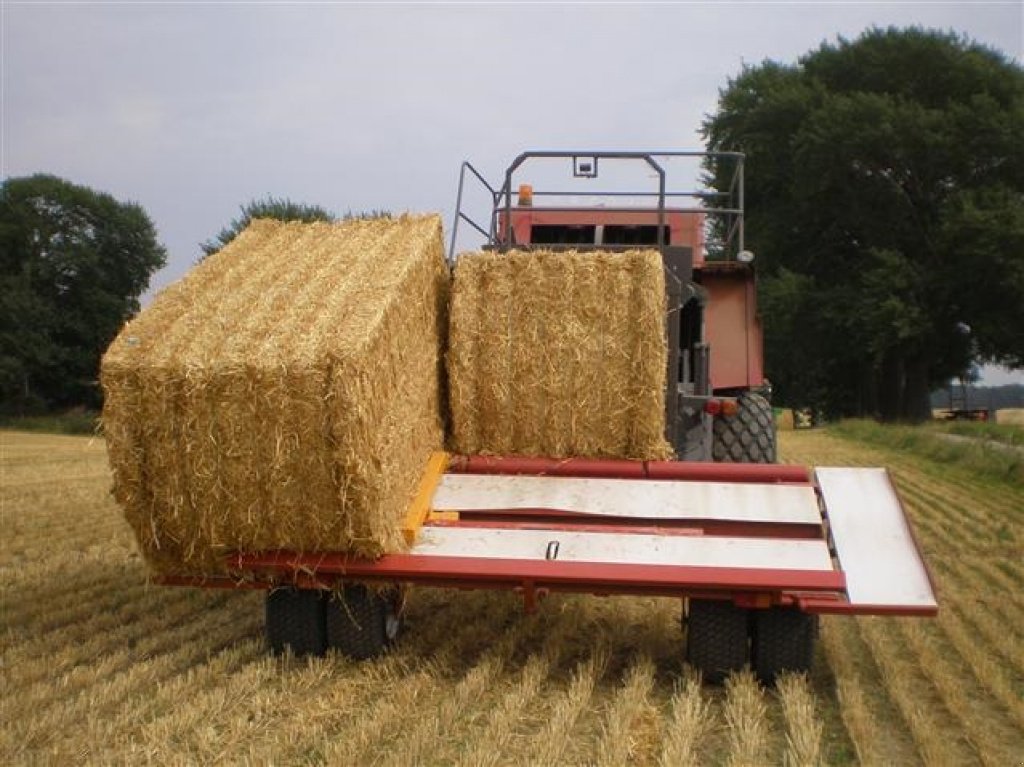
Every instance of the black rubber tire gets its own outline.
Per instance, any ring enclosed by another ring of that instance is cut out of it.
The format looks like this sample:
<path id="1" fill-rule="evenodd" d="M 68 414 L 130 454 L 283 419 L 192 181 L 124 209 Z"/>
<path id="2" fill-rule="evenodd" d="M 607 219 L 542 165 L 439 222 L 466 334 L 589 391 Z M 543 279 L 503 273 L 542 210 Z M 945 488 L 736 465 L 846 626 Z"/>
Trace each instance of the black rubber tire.
<path id="1" fill-rule="evenodd" d="M 749 619 L 748 610 L 738 607 L 730 601 L 690 599 L 687 621 L 686 657 L 688 663 L 700 672 L 707 683 L 720 684 L 730 673 L 741 670 L 748 661 L 749 653 Z"/>
<path id="2" fill-rule="evenodd" d="M 804 613 L 796 609 L 775 607 L 752 612 L 752 665 L 757 676 L 766 685 L 773 685 L 782 672 L 805 673 L 811 671 L 818 632 L 818 616 Z"/>
<path id="3" fill-rule="evenodd" d="M 297 656 L 308 655 L 320 656 L 326 652 L 325 602 L 322 592 L 314 590 L 285 589 L 269 591 L 266 598 L 266 634 L 268 645 L 275 654 L 280 654 L 288 648 Z"/>
<path id="4" fill-rule="evenodd" d="M 776 443 L 776 429 L 772 408 L 767 399 L 758 393 L 748 391 L 738 395 L 738 410 L 733 416 L 716 416 L 713 421 L 713 431 L 712 454 L 715 462 L 759 463 L 775 463 L 777 458 Z"/>
<path id="5" fill-rule="evenodd" d="M 397 636 L 401 612 L 398 606 L 398 592 L 390 591 L 379 593 L 359 584 L 347 584 L 340 594 L 333 594 L 327 603 L 326 614 L 327 641 L 329 646 L 356 660 L 364 660 L 378 657 L 393 644 Z"/>

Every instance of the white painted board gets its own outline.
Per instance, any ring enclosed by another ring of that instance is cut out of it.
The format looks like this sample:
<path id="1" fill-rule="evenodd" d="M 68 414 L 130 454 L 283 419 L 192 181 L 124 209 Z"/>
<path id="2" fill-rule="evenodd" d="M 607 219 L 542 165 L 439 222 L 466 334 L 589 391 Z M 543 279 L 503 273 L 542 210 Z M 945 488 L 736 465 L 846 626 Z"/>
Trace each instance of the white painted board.
<path id="1" fill-rule="evenodd" d="M 558 541 L 558 561 L 652 565 L 677 565 L 734 568 L 784 569 L 829 571 L 834 569 L 827 545 L 823 540 L 789 540 L 704 536 L 635 534 L 433 526 L 422 527 L 417 543 L 409 552 L 418 556 L 437 556 L 544 560 L 550 542 Z"/>
<path id="2" fill-rule="evenodd" d="M 433 495 L 432 508 L 438 511 L 471 511 L 542 509 L 592 515 L 654 520 L 682 519 L 727 521 L 820 524 L 822 520 L 814 490 L 809 486 L 771 484 L 528 476 L 445 474 Z"/>
<path id="3" fill-rule="evenodd" d="M 852 604 L 863 606 L 931 608 L 936 606 L 936 597 L 897 496 L 885 469 L 871 468 L 834 468 L 822 467 L 815 470 L 840 565 L 846 575 L 848 596 Z"/>

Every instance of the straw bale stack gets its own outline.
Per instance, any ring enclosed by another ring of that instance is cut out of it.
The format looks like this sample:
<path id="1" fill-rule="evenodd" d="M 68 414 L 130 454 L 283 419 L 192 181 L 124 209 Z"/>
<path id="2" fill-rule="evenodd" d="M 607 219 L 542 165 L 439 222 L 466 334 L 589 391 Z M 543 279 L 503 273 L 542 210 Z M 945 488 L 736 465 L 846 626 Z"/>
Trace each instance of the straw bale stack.
<path id="1" fill-rule="evenodd" d="M 664 403 L 666 382 L 665 293 L 662 260 L 656 251 L 604 252 L 517 252 L 462 254 L 455 267 L 450 321 L 448 363 L 452 449 L 459 453 L 516 454 L 556 457 L 579 456 L 660 459 L 672 454 L 665 437 Z"/>
<path id="2" fill-rule="evenodd" d="M 447 284 L 439 216 L 308 224 L 257 220 L 227 246 L 163 292 L 119 334 L 102 359 L 101 380 L 105 394 L 103 422 L 114 479 L 114 493 L 152 566 L 160 573 L 217 573 L 226 552 L 284 548 L 343 551 L 374 557 L 403 547 L 399 525 L 429 454 L 444 444 L 440 416 L 441 340 L 446 320 Z"/>

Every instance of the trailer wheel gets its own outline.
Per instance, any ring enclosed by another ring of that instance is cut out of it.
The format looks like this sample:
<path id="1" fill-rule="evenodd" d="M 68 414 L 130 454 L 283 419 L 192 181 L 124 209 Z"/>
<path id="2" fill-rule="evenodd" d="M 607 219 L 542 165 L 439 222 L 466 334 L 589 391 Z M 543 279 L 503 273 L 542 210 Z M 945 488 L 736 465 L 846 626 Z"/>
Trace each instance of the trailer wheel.
<path id="1" fill-rule="evenodd" d="M 812 665 L 815 645 L 818 633 L 818 617 L 792 608 L 776 608 L 754 611 L 752 637 L 752 659 L 755 672 L 760 680 L 767 685 L 773 684 L 782 672 L 809 672 Z"/>
<path id="2" fill-rule="evenodd" d="M 713 459 L 718 462 L 759 463 L 774 463 L 776 459 L 776 430 L 772 408 L 766 398 L 754 392 L 747 391 L 738 396 L 738 411 L 732 416 L 715 416 L 713 423 L 713 440 L 712 447 Z"/>
<path id="3" fill-rule="evenodd" d="M 324 599 L 320 591 L 285 588 L 269 591 L 266 598 L 266 638 L 273 653 L 278 654 L 289 648 L 297 655 L 323 655 L 326 649 L 326 637 Z"/>
<path id="4" fill-rule="evenodd" d="M 735 605 L 731 601 L 694 599 L 689 601 L 687 624 L 686 657 L 688 663 L 700 671 L 705 681 L 716 684 L 722 682 L 729 673 L 741 670 L 748 660 L 748 611 Z"/>
<path id="5" fill-rule="evenodd" d="M 347 584 L 341 593 L 332 595 L 327 604 L 326 624 L 328 645 L 357 660 L 371 659 L 380 655 L 394 643 L 400 629 L 401 617 L 399 593 L 395 590 L 378 593 L 360 584 Z"/>

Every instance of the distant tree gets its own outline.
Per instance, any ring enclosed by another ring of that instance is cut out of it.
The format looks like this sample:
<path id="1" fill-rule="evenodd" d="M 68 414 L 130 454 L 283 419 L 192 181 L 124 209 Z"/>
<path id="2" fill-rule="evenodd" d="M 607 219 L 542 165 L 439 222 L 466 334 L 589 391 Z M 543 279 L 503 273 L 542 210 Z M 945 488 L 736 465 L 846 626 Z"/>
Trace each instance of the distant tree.
<path id="1" fill-rule="evenodd" d="M 268 197 L 261 200 L 253 200 L 241 207 L 241 215 L 235 219 L 214 238 L 200 244 L 205 257 L 215 253 L 229 243 L 255 219 L 268 218 L 286 221 L 302 221 L 306 222 L 323 221 L 334 221 L 336 216 L 320 206 L 297 203 L 290 200 Z"/>
<path id="2" fill-rule="evenodd" d="M 95 384 L 100 357 L 123 323 L 139 310 L 139 296 L 147 288 L 151 274 L 166 262 L 166 252 L 156 239 L 155 227 L 139 204 L 118 202 L 112 196 L 47 175 L 6 179 L 0 187 L 0 409 L 9 413 L 77 405 L 98 406 L 101 397 Z"/>
<path id="3" fill-rule="evenodd" d="M 916 29 L 872 29 L 856 40 L 823 45 L 791 66 L 770 62 L 746 68 L 720 92 L 718 111 L 703 124 L 709 149 L 746 152 L 747 245 L 758 254 L 765 324 L 768 373 L 781 400 L 818 407 L 835 414 L 877 414 L 886 419 L 918 420 L 929 416 L 928 392 L 981 359 L 1024 367 L 1024 94 L 1024 69 L 1001 54 L 954 35 Z M 726 170 L 711 163 L 707 167 L 710 182 L 721 189 L 727 181 Z"/>
<path id="4" fill-rule="evenodd" d="M 319 206 L 292 202 L 291 200 L 268 197 L 262 200 L 253 200 L 241 207 L 241 215 L 235 219 L 214 238 L 201 244 L 203 255 L 200 260 L 218 251 L 230 242 L 255 219 L 268 218 L 283 221 L 300 221 L 307 222 L 324 221 L 331 222 L 336 220 L 336 215 Z M 384 210 L 375 209 L 356 213 L 349 211 L 342 216 L 342 220 L 355 219 L 389 218 L 391 213 Z"/>

